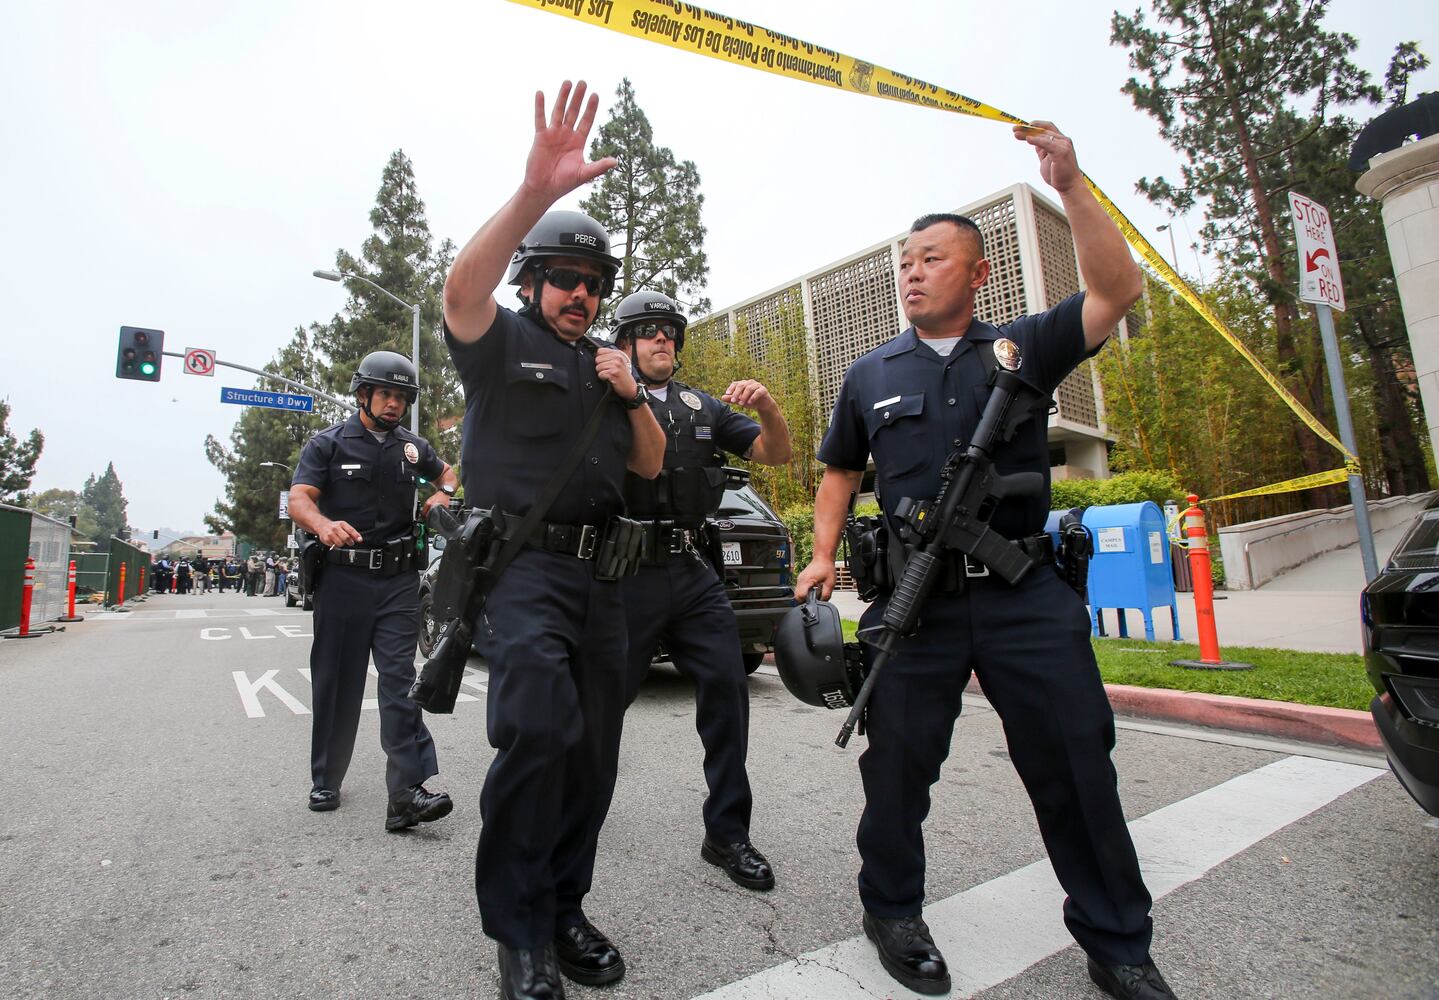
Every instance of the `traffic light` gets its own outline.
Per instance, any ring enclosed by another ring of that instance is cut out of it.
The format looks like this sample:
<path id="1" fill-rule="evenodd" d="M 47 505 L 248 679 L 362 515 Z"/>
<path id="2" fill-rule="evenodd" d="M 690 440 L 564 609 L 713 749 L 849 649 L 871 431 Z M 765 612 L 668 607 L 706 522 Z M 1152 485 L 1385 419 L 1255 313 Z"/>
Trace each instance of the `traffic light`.
<path id="1" fill-rule="evenodd" d="M 160 381 L 163 352 L 164 331 L 122 325 L 120 332 L 116 368 L 116 378 L 155 381 Z"/>

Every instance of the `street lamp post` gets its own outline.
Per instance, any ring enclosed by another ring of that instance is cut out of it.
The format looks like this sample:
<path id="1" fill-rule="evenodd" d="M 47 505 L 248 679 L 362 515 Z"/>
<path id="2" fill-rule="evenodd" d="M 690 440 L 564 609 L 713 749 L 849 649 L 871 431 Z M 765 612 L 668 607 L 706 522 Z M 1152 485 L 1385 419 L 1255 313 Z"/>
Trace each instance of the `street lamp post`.
<path id="1" fill-rule="evenodd" d="M 326 280 L 339 282 L 345 279 L 353 279 L 363 282 L 412 312 L 412 359 L 416 369 L 417 383 L 420 369 L 420 305 L 406 302 L 366 277 L 351 272 L 317 269 L 312 272 L 314 276 Z M 419 436 L 419 420 L 418 383 L 416 401 L 411 407 L 411 431 Z"/>
<path id="2" fill-rule="evenodd" d="M 1177 253 L 1172 223 L 1166 223 L 1157 227 L 1156 232 L 1163 232 L 1168 231 L 1171 244 L 1171 258 L 1176 274 L 1178 269 L 1177 258 Z"/>

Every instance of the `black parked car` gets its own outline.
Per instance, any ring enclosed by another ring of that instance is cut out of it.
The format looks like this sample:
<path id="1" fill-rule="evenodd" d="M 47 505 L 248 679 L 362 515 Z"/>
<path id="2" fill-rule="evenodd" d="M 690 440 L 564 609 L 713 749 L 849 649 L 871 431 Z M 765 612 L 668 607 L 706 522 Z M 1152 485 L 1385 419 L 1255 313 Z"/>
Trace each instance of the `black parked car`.
<path id="1" fill-rule="evenodd" d="M 1439 817 L 1439 495 L 1435 496 L 1404 536 L 1380 575 L 1363 590 L 1361 599 L 1366 669 L 1377 694 L 1371 704 L 1371 712 L 1395 775 L 1419 805 L 1429 813 Z"/>
<path id="2" fill-rule="evenodd" d="M 723 563 L 724 585 L 738 622 L 743 660 L 747 672 L 754 672 L 771 649 L 774 630 L 780 618 L 793 606 L 791 573 L 793 549 L 783 522 L 747 483 L 727 489 L 717 513 L 709 520 L 710 530 L 716 534 Z M 436 627 L 430 593 L 438 563 L 436 559 L 422 576 L 420 586 L 420 654 L 426 656 L 432 651 Z M 656 662 L 666 661 L 667 655 L 662 648 L 656 655 Z"/>

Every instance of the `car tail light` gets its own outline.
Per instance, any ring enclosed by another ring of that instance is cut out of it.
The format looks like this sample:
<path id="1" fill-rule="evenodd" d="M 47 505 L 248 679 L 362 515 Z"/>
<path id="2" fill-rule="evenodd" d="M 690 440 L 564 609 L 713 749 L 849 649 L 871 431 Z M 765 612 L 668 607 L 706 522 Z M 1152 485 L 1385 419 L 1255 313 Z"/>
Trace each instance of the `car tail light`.
<path id="1" fill-rule="evenodd" d="M 1407 714 L 1419 722 L 1439 727 L 1439 681 L 1420 679 L 1390 674 L 1386 677 L 1397 699 Z"/>

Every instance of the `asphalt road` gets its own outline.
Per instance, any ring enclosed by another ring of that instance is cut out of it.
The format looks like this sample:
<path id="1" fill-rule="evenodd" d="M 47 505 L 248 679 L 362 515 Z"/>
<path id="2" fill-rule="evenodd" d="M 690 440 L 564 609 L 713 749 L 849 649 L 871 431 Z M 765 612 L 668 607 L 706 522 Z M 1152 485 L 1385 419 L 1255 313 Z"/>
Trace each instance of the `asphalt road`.
<path id="1" fill-rule="evenodd" d="M 310 616 L 271 598 L 154 597 L 126 615 L 95 615 L 45 639 L 0 642 L 0 805 L 0 993 L 8 997 L 494 997 L 495 947 L 480 933 L 472 886 L 480 787 L 492 753 L 484 734 L 485 675 L 478 660 L 456 714 L 431 720 L 443 772 L 429 787 L 450 791 L 458 805 L 452 817 L 398 836 L 383 832 L 385 797 L 376 713 L 366 711 L 341 810 L 320 815 L 307 811 Z M 1156 900 L 1154 953 L 1180 998 L 1435 998 L 1439 986 L 1439 826 L 1416 807 L 1375 757 L 1126 722 L 1115 755 L 1124 800 Z M 779 886 L 768 895 L 743 891 L 699 858 L 702 776 L 689 685 L 668 667 L 657 667 L 628 719 L 620 784 L 604 834 L 588 915 L 621 946 L 630 972 L 611 988 L 566 987 L 571 998 L 827 998 L 912 996 L 885 977 L 861 933 L 853 832 L 862 801 L 855 763 L 863 738 L 843 752 L 832 745 L 841 717 L 794 702 L 768 667 L 752 679 L 751 775 L 756 791 L 753 839 L 775 864 Z M 997 718 L 982 701 L 967 706 L 925 830 L 929 861 L 927 914 L 956 976 L 955 996 L 994 998 L 1100 998 L 1059 921 L 1058 897 L 1027 801 L 1009 763 Z"/>

